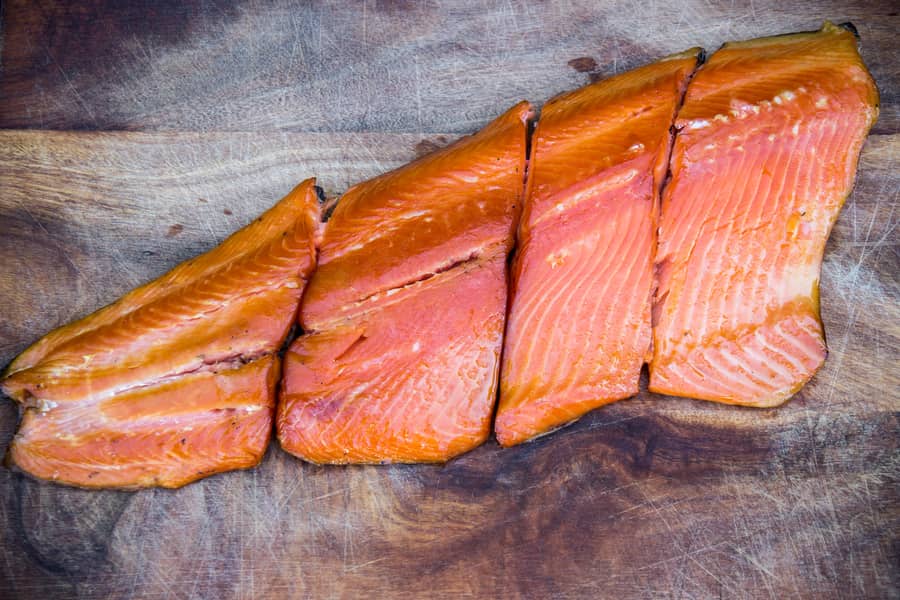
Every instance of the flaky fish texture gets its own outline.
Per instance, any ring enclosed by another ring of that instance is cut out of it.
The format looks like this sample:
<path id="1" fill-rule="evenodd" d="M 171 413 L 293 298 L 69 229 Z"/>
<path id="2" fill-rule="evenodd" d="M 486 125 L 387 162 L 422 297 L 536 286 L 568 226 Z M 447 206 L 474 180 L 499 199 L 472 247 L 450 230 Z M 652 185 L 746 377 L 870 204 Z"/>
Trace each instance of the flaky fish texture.
<path id="1" fill-rule="evenodd" d="M 599 406 L 638 393 L 639 375 L 650 348 L 654 250 L 660 187 L 665 175 L 671 140 L 670 130 L 682 95 L 700 56 L 697 48 L 554 98 L 544 107 L 533 138 L 528 188 L 513 272 L 511 304 L 503 357 L 500 397 L 494 432 L 503 446 L 515 445 L 558 427 Z"/>
<path id="2" fill-rule="evenodd" d="M 340 200 L 325 227 L 317 271 L 311 281 L 301 308 L 301 322 L 306 333 L 291 346 L 285 357 L 285 371 L 277 418 L 277 435 L 284 450 L 314 463 L 441 462 L 481 444 L 488 437 L 497 384 L 507 297 L 506 261 L 512 245 L 524 187 L 527 125 L 533 110 L 524 101 L 478 132 L 402 168 L 351 188 Z"/>
<path id="3" fill-rule="evenodd" d="M 49 333 L 14 360 L 0 379 L 2 390 L 24 407 L 21 423 L 8 451 L 7 462 L 36 477 L 83 487 L 137 488 L 151 486 L 176 487 L 210 474 L 257 465 L 269 442 L 281 362 L 277 355 L 295 319 L 301 294 L 315 264 L 315 242 L 320 220 L 314 181 L 308 179 L 262 216 L 211 251 L 185 263 L 91 315 Z"/>
<path id="4" fill-rule="evenodd" d="M 853 32 L 828 23 L 819 31 L 730 43 L 718 50 L 693 78 L 676 122 L 677 132 L 670 165 L 671 178 L 663 194 L 659 233 L 650 389 L 655 392 L 750 406 L 777 406 L 799 390 L 822 365 L 827 351 L 819 313 L 818 280 L 826 240 L 853 183 L 860 150 L 878 111 L 878 92 L 859 55 Z"/>

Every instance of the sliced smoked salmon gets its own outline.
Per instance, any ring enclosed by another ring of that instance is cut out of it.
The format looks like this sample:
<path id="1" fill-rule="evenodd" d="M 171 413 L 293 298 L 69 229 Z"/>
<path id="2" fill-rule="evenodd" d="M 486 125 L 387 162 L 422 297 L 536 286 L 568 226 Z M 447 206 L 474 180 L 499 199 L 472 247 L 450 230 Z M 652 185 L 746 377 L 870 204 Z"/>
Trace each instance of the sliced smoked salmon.
<path id="1" fill-rule="evenodd" d="M 782 403 L 808 381 L 825 360 L 826 346 L 819 314 L 818 281 L 825 243 L 840 210 L 851 189 L 862 144 L 877 115 L 878 93 L 858 53 L 854 33 L 826 22 L 823 30 L 727 44 L 713 55 L 692 80 L 676 122 L 677 132 L 670 165 L 671 178 L 663 194 L 657 258 L 658 288 L 655 301 L 650 389 L 656 392 L 751 406 L 772 406 Z"/>
<path id="2" fill-rule="evenodd" d="M 532 111 L 524 101 L 477 133 L 395 171 L 355 186 L 342 197 L 325 227 L 317 269 L 302 303 L 301 322 L 307 333 L 294 342 L 285 356 L 285 371 L 277 418 L 277 434 L 284 450 L 315 463 L 441 462 L 481 444 L 488 435 L 496 391 L 507 300 L 506 263 L 519 213 L 524 185 L 526 130 Z"/>
<path id="3" fill-rule="evenodd" d="M 650 316 L 658 195 L 666 170 L 673 121 L 688 79 L 696 67 L 700 50 L 694 49 L 554 98 L 544 106 L 533 137 L 528 188 L 513 272 L 511 304 L 501 372 L 501 391 L 494 432 L 502 446 L 520 443 L 574 420 L 593 408 L 637 393 L 640 371 L 649 351 L 651 332 Z"/>
<path id="4" fill-rule="evenodd" d="M 8 461 L 34 476 L 78 486 L 132 488 L 151 486 L 176 487 L 209 474 L 256 465 L 262 457 L 270 437 L 280 364 L 277 355 L 296 317 L 300 296 L 315 265 L 315 242 L 319 221 L 318 201 L 313 180 L 307 180 L 262 216 L 208 253 L 186 262 L 95 313 L 48 334 L 16 358 L 3 375 L 2 390 L 24 407 L 23 420 L 7 454 Z"/>

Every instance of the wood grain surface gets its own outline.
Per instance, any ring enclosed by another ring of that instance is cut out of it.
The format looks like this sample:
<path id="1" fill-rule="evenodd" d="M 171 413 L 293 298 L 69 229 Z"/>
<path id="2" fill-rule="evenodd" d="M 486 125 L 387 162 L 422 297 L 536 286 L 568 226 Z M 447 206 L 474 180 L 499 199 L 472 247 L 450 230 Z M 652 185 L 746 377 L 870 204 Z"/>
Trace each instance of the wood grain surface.
<path id="1" fill-rule="evenodd" d="M 697 45 L 713 50 L 726 41 L 793 31 L 818 29 L 824 19 L 854 22 L 864 40 L 863 57 L 882 89 L 884 109 L 876 130 L 894 132 L 900 128 L 896 42 L 900 21 L 895 1 L 755 0 L 745 2 L 700 0 L 627 2 L 494 0 L 462 2 L 402 0 L 299 2 L 288 0 L 84 0 L 68 2 L 7 0 L 4 15 L 3 76 L 0 82 L 0 126 L 61 129 L 268 130 L 310 131 L 471 132 L 523 97 L 538 103 L 559 92 L 584 84 L 590 76 L 604 77 Z"/>
<path id="2" fill-rule="evenodd" d="M 0 316 L 0 365 L 52 328 L 90 311 L 223 239 L 306 177 L 315 174 L 330 196 L 472 130 L 522 96 L 540 103 L 554 93 L 696 44 L 712 49 L 726 39 L 817 28 L 823 18 L 854 21 L 882 95 L 882 117 L 863 150 L 858 183 L 829 240 L 822 276 L 822 307 L 831 353 L 822 371 L 783 409 L 744 409 L 648 394 L 595 411 L 570 428 L 521 447 L 502 451 L 493 441 L 445 466 L 317 467 L 301 463 L 273 446 L 258 469 L 215 476 L 177 491 L 89 492 L 40 482 L 0 469 L 0 598 L 526 597 L 547 598 L 815 598 L 900 597 L 900 247 L 896 230 L 900 202 L 897 10 L 891 3 L 785 2 L 584 3 L 526 2 L 447 3 L 391 2 L 288 4 L 284 2 L 11 2 L 3 5 L 0 83 Z M 1 400 L 0 443 L 5 446 L 17 425 L 14 403 Z"/>

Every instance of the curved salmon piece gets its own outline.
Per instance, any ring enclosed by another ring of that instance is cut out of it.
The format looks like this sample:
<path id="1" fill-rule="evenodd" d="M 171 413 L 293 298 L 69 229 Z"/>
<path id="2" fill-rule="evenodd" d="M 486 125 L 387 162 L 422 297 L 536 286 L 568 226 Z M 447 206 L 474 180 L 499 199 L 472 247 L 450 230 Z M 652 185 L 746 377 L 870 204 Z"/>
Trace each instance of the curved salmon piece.
<path id="1" fill-rule="evenodd" d="M 651 331 L 650 317 L 658 194 L 665 173 L 671 139 L 670 130 L 687 81 L 697 65 L 700 49 L 694 49 L 560 96 L 545 104 L 533 138 L 528 190 L 513 273 L 511 305 L 504 348 L 499 406 L 495 424 L 496 439 L 504 446 L 517 444 L 559 427 L 604 404 L 636 394 L 641 369 L 649 350 Z"/>
<path id="2" fill-rule="evenodd" d="M 306 180 L 262 216 L 211 251 L 187 262 L 91 315 L 48 334 L 13 361 L 0 380 L 1 390 L 24 406 L 23 421 L 9 449 L 6 459 L 34 476 L 78 486 L 132 488 L 156 485 L 174 488 L 208 474 L 256 465 L 268 444 L 274 408 L 274 390 L 281 371 L 276 351 L 281 347 L 294 320 L 304 285 L 314 269 L 319 212 L 314 180 Z"/>
<path id="3" fill-rule="evenodd" d="M 276 423 L 278 437 L 285 450 L 307 461 L 323 463 L 440 462 L 474 448 L 488 437 L 497 382 L 507 299 L 506 262 L 520 210 L 525 163 L 526 127 L 532 113 L 529 103 L 520 103 L 479 132 L 397 170 L 356 186 L 344 195 L 325 227 L 317 270 L 304 297 L 300 319 L 307 333 L 294 342 L 285 357 L 283 385 Z"/>
<path id="4" fill-rule="evenodd" d="M 797 392 L 823 364 L 827 351 L 819 313 L 818 282 L 825 241 L 852 186 L 861 145 L 877 116 L 878 93 L 859 55 L 853 33 L 826 22 L 822 30 L 727 44 L 713 55 L 692 80 L 676 124 L 678 130 L 670 166 L 672 177 L 663 195 L 657 260 L 658 288 L 654 308 L 654 351 L 650 369 L 650 391 L 749 406 L 775 406 Z"/>

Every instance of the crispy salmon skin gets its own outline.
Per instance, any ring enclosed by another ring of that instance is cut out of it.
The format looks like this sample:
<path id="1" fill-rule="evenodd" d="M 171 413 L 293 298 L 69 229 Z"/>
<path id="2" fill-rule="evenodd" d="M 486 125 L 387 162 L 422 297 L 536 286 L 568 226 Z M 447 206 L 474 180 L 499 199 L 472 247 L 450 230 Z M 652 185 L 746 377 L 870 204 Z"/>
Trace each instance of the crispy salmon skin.
<path id="1" fill-rule="evenodd" d="M 714 53 L 693 78 L 676 122 L 677 134 L 670 163 L 671 179 L 663 194 L 657 257 L 657 290 L 653 312 L 653 356 L 650 367 L 650 389 L 655 392 L 750 406 L 778 406 L 802 387 L 824 362 L 827 351 L 819 313 L 818 282 L 825 242 L 853 183 L 860 150 L 878 112 L 878 92 L 859 55 L 853 32 L 828 23 L 819 31 L 730 43 Z"/>
<path id="2" fill-rule="evenodd" d="M 139 488 L 149 486 L 177 487 L 208 474 L 257 465 L 270 439 L 280 364 L 277 354 L 295 318 L 301 293 L 315 265 L 315 241 L 319 220 L 318 200 L 313 180 L 307 180 L 262 216 L 211 251 L 185 263 L 91 315 L 49 333 L 13 361 L 0 381 L 3 392 L 18 402 L 25 412 L 7 454 L 7 462 L 36 477 L 83 487 Z"/>

